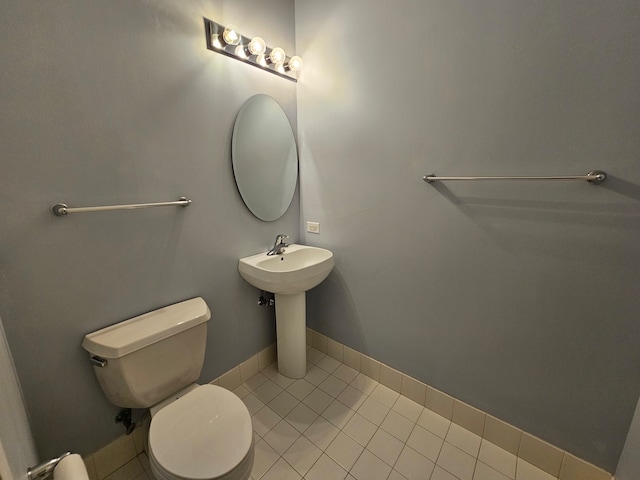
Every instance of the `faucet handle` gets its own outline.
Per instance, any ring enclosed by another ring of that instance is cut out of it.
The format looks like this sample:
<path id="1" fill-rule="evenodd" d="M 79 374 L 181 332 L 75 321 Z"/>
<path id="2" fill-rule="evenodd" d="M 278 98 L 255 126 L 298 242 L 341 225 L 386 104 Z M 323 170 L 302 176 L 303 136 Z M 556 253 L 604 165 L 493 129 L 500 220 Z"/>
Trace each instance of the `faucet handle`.
<path id="1" fill-rule="evenodd" d="M 276 238 L 275 244 L 279 244 L 284 242 L 282 241 L 289 238 L 289 235 L 283 234 L 278 234 Z"/>

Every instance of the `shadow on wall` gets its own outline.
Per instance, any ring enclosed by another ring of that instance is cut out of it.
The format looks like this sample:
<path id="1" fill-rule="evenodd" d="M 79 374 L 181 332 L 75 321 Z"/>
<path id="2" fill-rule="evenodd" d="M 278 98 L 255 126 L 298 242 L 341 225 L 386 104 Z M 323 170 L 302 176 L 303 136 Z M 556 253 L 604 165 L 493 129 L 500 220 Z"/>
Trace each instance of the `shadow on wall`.
<path id="1" fill-rule="evenodd" d="M 438 182 L 432 184 L 433 188 L 505 251 L 524 250 L 549 257 L 579 260 L 583 258 L 585 251 L 599 252 L 597 261 L 608 262 L 627 261 L 622 257 L 625 250 L 618 243 L 623 241 L 624 236 L 610 235 L 611 232 L 640 228 L 640 206 L 625 201 L 617 202 L 602 202 L 597 190 L 606 189 L 627 197 L 640 201 L 640 186 L 614 177 L 609 176 L 605 185 L 587 187 L 595 190 L 586 193 L 596 195 L 595 200 L 581 200 L 585 191 L 576 191 L 576 199 L 567 200 L 562 195 L 562 190 L 538 183 L 501 184 L 500 197 L 495 195 L 496 188 L 486 188 L 490 182 L 479 182 L 485 185 L 467 185 L 451 187 Z M 601 237 L 596 239 L 584 235 L 584 227 L 600 227 Z M 548 230 L 539 229 L 540 224 L 546 225 Z"/>
<path id="2" fill-rule="evenodd" d="M 363 331 L 362 323 L 357 311 L 354 300 L 344 279 L 338 268 L 334 267 L 330 275 L 319 285 L 307 293 L 307 326 L 331 338 L 352 339 L 354 343 L 348 346 L 362 353 L 369 354 Z M 331 299 L 327 305 L 319 305 L 324 299 Z"/>

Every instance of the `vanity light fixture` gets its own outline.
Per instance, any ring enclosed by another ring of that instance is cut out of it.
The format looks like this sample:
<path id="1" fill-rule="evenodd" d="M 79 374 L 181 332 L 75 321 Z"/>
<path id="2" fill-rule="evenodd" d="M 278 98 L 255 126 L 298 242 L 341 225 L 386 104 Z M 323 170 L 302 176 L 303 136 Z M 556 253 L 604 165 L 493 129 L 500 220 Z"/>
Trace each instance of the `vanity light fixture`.
<path id="1" fill-rule="evenodd" d="M 260 37 L 254 37 L 247 46 L 247 53 L 251 55 L 263 55 L 266 50 L 266 44 L 264 40 Z"/>
<path id="2" fill-rule="evenodd" d="M 271 51 L 268 58 L 269 58 L 270 62 L 277 65 L 282 65 L 286 59 L 286 55 L 285 51 L 281 48 L 280 47 L 276 47 L 271 50 Z"/>
<path id="3" fill-rule="evenodd" d="M 294 56 L 292 57 L 291 57 L 285 68 L 285 69 L 290 71 L 297 72 L 301 70 L 303 66 L 303 62 L 300 56 Z"/>
<path id="4" fill-rule="evenodd" d="M 205 18 L 205 25 L 206 43 L 208 49 L 236 59 L 295 82 L 303 64 L 302 59 L 298 56 L 288 57 L 281 47 L 269 48 L 261 37 L 257 36 L 252 38 L 243 36 L 235 25 L 230 24 L 225 26 Z"/>
<path id="5" fill-rule="evenodd" d="M 234 46 L 239 44 L 241 40 L 241 36 L 238 32 L 237 26 L 233 25 L 229 25 L 225 27 L 222 36 L 223 40 L 226 45 L 232 45 Z"/>

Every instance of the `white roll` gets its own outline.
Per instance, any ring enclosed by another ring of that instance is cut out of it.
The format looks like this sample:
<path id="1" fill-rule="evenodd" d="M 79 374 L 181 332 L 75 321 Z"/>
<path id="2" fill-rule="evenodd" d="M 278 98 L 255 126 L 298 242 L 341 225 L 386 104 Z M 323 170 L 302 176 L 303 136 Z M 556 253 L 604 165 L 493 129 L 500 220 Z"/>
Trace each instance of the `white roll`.
<path id="1" fill-rule="evenodd" d="M 88 474 L 83 460 L 79 454 L 72 454 L 63 458 L 54 469 L 53 476 L 53 480 L 89 480 Z"/>

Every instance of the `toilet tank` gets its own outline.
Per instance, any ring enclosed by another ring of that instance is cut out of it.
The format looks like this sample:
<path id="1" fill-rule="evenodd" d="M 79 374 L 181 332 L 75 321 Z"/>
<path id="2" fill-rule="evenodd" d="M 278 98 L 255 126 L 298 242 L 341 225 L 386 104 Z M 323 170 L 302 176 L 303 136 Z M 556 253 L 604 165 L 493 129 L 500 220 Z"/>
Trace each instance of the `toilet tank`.
<path id="1" fill-rule="evenodd" d="M 203 365 L 206 345 L 206 323 L 212 315 L 205 301 L 198 297 L 147 313 L 88 334 L 83 339 L 82 346 L 88 352 L 100 385 L 108 399 L 115 405 L 122 407 L 147 408 L 165 399 L 198 379 Z"/>

